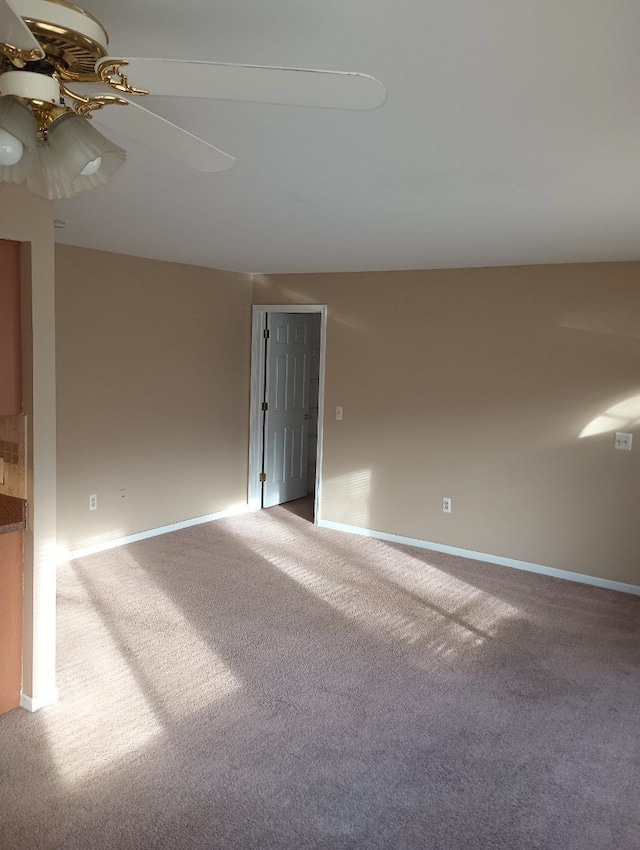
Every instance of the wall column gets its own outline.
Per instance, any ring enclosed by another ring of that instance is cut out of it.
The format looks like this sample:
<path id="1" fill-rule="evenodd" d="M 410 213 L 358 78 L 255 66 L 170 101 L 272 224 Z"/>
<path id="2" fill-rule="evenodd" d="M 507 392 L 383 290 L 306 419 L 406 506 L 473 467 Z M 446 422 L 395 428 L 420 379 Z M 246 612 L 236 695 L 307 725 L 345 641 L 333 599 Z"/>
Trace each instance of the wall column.
<path id="1" fill-rule="evenodd" d="M 24 609 L 22 706 L 33 711 L 57 699 L 55 671 L 56 561 L 56 413 L 55 390 L 55 282 L 53 216 L 51 203 L 33 196 L 20 187 L 4 185 L 0 189 L 0 237 L 21 243 L 23 363 L 23 410 L 27 418 L 27 471 L 26 478 L 28 522 L 24 537 Z"/>

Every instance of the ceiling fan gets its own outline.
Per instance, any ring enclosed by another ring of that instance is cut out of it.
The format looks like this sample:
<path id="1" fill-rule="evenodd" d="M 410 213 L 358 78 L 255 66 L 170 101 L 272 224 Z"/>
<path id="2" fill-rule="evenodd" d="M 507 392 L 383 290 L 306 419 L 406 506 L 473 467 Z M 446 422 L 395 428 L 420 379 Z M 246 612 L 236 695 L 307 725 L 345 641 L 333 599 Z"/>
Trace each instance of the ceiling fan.
<path id="1" fill-rule="evenodd" d="M 102 24 L 86 11 L 66 0 L 0 0 L 0 182 L 25 182 L 28 190 L 51 199 L 65 197 L 100 186 L 123 164 L 126 153 L 99 133 L 88 120 L 95 114 L 97 122 L 145 144 L 203 173 L 223 171 L 235 165 L 235 158 L 133 101 L 146 94 L 359 110 L 375 109 L 383 103 L 387 92 L 378 79 L 363 73 L 144 58 L 114 59 L 107 55 L 108 36 Z"/>

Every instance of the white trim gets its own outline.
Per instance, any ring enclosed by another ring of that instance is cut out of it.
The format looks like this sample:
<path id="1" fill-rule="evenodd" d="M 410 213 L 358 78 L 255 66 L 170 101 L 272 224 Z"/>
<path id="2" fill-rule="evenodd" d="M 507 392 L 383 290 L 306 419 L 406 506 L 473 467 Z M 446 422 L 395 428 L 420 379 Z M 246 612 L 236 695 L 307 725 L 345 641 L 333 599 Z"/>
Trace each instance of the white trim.
<path id="1" fill-rule="evenodd" d="M 186 528 L 249 512 L 253 508 L 245 504 L 214 513 L 156 528 L 114 539 L 94 544 L 86 547 L 73 550 L 59 549 L 57 560 L 59 564 L 90 555 L 95 554 L 132 543 L 169 533 Z"/>
<path id="2" fill-rule="evenodd" d="M 317 526 L 321 501 L 323 448 L 324 400 L 327 305 L 313 304 L 283 304 L 278 305 L 253 305 L 252 310 L 251 372 L 249 440 L 248 506 L 252 510 L 261 509 L 261 491 L 259 477 L 261 471 L 262 433 L 261 403 L 263 396 L 265 362 L 263 336 L 263 332 L 266 326 L 266 314 L 271 313 L 313 313 L 320 314 L 320 354 L 316 470 L 314 514 L 314 522 Z"/>
<path id="3" fill-rule="evenodd" d="M 517 569 L 616 591 L 640 595 L 640 586 L 611 580 L 523 561 L 431 542 L 344 524 L 322 519 L 317 522 L 320 527 L 401 544 L 417 548 L 426 549 Z"/>
<path id="4" fill-rule="evenodd" d="M 325 393 L 325 374 L 326 352 L 327 322 L 327 305 L 321 308 L 320 333 L 319 391 L 318 398 L 318 411 L 316 427 L 317 439 L 316 472 L 314 496 L 314 524 L 318 525 L 320 513 L 322 490 L 323 449 L 324 441 L 323 436 Z"/>
<path id="5" fill-rule="evenodd" d="M 22 692 L 20 695 L 20 707 L 32 713 L 37 711 L 44 707 L 54 704 L 58 701 L 59 697 L 58 689 L 57 688 L 43 696 L 37 697 L 31 697 Z"/>
<path id="6" fill-rule="evenodd" d="M 254 306 L 252 312 L 251 368 L 250 391 L 249 455 L 248 474 L 248 504 L 252 509 L 257 510 L 261 508 L 261 497 L 259 477 L 261 470 L 261 446 L 262 442 L 261 427 L 261 402 L 263 395 L 265 361 L 263 332 L 266 326 L 266 311 L 262 311 Z"/>

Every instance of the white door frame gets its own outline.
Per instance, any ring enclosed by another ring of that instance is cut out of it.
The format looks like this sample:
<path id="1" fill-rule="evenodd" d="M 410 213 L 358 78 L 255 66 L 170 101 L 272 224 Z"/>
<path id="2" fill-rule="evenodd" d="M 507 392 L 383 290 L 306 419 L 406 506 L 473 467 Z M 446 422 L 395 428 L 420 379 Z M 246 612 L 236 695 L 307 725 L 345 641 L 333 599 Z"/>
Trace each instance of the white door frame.
<path id="1" fill-rule="evenodd" d="M 320 313 L 320 353 L 316 469 L 314 515 L 314 525 L 319 521 L 322 474 L 324 390 L 326 335 L 327 305 L 317 305 L 281 304 L 279 305 L 254 305 L 252 310 L 251 377 L 250 400 L 248 503 L 250 509 L 259 509 L 261 505 L 261 485 L 259 478 L 262 467 L 262 406 L 266 365 L 265 360 L 264 331 L 266 327 L 266 317 L 268 313 Z"/>

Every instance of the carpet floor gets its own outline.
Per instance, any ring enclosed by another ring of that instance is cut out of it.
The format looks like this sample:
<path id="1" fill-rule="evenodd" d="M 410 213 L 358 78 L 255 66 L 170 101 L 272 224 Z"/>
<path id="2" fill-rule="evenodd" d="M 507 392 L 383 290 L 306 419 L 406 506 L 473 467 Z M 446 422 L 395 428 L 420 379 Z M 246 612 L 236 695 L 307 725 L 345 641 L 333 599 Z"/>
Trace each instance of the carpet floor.
<path id="1" fill-rule="evenodd" d="M 19 709 L 0 718 L 0 846 L 5 850 L 114 850 L 122 848 L 268 850 L 633 850 L 640 848 L 640 598 L 314 527 L 305 501 L 195 527 L 68 563 L 59 569 L 59 703 L 32 715 Z"/>

